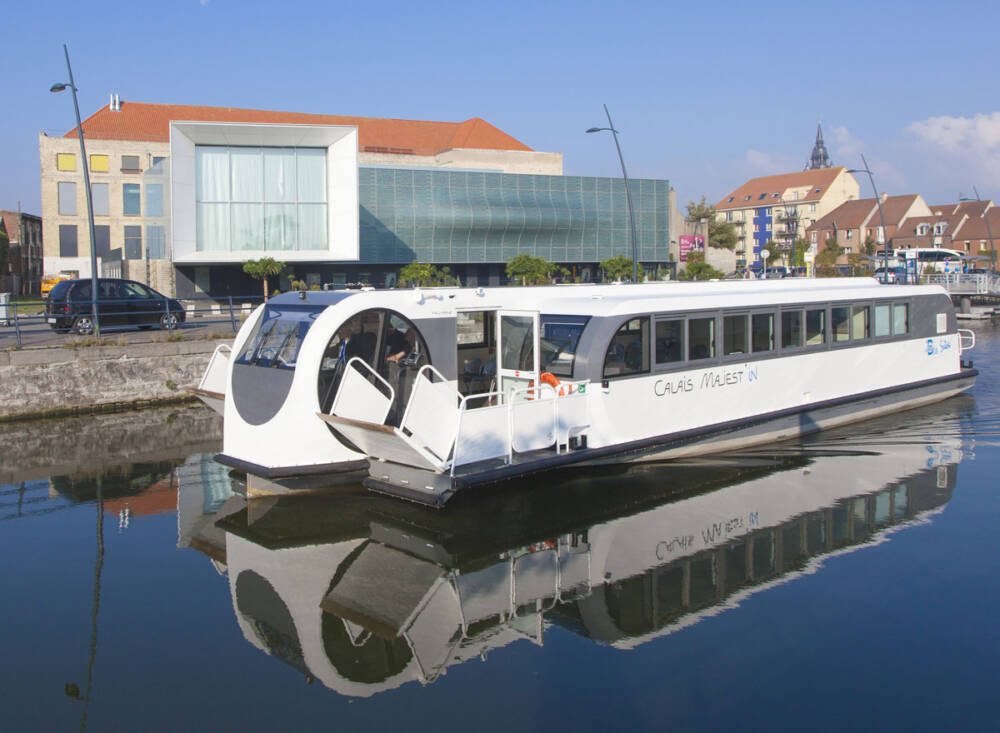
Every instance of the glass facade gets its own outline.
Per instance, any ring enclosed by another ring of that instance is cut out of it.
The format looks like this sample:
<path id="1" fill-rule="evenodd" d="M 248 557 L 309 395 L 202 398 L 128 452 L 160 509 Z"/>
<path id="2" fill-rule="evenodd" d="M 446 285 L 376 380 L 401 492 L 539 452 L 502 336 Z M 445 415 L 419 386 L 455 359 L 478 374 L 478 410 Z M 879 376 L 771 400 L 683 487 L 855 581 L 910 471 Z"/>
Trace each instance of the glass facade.
<path id="1" fill-rule="evenodd" d="M 196 187 L 197 247 L 199 251 L 271 250 L 280 251 L 323 250 L 328 248 L 326 188 L 326 148 L 292 148 L 197 146 L 195 169 Z"/>
<path id="2" fill-rule="evenodd" d="M 522 252 L 558 263 L 595 263 L 621 254 L 631 258 L 630 226 L 623 179 L 373 167 L 359 169 L 360 235 L 360 264 L 405 264 L 415 261 L 439 263 L 503 263 Z M 630 179 L 635 213 L 638 257 L 641 262 L 666 262 L 669 258 L 669 184 L 666 180 Z"/>

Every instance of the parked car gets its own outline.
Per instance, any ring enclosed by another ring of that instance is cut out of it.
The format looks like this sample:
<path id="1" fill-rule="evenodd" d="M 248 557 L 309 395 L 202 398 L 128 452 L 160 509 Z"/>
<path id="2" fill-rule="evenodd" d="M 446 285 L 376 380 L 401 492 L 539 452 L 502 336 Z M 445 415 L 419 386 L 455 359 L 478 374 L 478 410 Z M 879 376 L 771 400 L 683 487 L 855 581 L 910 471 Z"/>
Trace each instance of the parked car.
<path id="1" fill-rule="evenodd" d="M 141 283 L 123 279 L 99 278 L 98 283 L 98 317 L 101 328 L 115 328 L 132 327 L 147 328 L 157 325 L 162 328 L 173 329 L 184 321 L 185 314 L 182 304 Z M 91 278 L 59 282 L 52 288 L 46 301 L 45 312 L 47 321 L 52 328 L 58 330 L 71 330 L 80 334 L 89 334 L 93 331 Z"/>
<path id="2" fill-rule="evenodd" d="M 903 283 L 906 279 L 906 268 L 901 266 L 890 267 L 887 272 L 885 268 L 879 267 L 875 269 L 874 276 L 880 283 L 889 284 Z"/>
<path id="3" fill-rule="evenodd" d="M 765 279 L 782 279 L 789 276 L 788 269 L 783 266 L 777 266 L 773 267 L 767 267 L 765 275 Z"/>

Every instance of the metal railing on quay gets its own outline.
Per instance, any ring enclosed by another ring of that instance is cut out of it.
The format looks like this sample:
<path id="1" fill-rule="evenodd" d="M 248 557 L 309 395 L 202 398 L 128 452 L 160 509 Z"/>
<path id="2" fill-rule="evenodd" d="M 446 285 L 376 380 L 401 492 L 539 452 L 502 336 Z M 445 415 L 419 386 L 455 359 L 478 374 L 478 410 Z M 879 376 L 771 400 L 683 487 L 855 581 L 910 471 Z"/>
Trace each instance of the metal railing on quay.
<path id="1" fill-rule="evenodd" d="M 243 322 L 264 299 L 260 296 L 230 296 L 220 297 L 201 296 L 189 298 L 147 299 L 110 298 L 97 300 L 97 332 L 101 336 L 128 336 L 127 341 L 137 343 L 162 340 L 164 330 L 180 341 L 189 333 L 192 339 L 202 337 L 197 331 L 212 326 L 220 326 L 229 334 L 235 334 Z M 0 306 L 0 350 L 35 346 L 44 347 L 59 344 L 76 345 L 80 338 L 94 335 L 90 300 L 51 304 L 45 300 L 26 302 L 3 302 Z M 144 329 L 137 335 L 129 334 L 136 329 Z"/>

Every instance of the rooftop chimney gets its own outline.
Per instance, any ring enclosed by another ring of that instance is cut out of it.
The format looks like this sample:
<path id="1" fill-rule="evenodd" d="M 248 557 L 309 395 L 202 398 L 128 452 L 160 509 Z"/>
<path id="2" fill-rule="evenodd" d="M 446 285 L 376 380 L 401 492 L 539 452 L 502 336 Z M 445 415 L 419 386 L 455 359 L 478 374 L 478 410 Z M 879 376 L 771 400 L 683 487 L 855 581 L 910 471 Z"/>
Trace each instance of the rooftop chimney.
<path id="1" fill-rule="evenodd" d="M 120 111 L 121 107 L 120 102 L 120 98 L 118 94 L 112 93 L 110 96 L 109 111 Z"/>

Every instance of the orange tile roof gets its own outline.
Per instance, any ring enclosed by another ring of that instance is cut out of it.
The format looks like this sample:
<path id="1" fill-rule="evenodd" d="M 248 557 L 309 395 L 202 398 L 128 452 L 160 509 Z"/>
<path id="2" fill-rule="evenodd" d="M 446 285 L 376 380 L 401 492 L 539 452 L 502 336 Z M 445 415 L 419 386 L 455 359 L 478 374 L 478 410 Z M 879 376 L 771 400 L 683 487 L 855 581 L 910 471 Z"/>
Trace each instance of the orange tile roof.
<path id="1" fill-rule="evenodd" d="M 459 123 L 358 117 L 201 106 L 157 104 L 125 101 L 121 103 L 120 110 L 114 111 L 106 105 L 82 122 L 85 137 L 96 140 L 127 140 L 169 142 L 169 122 L 174 121 L 193 121 L 292 124 L 354 125 L 359 129 L 359 151 L 406 153 L 418 155 L 432 155 L 455 148 L 521 151 L 533 151 L 529 147 L 479 117 Z M 65 137 L 77 135 L 75 126 Z"/>
<path id="2" fill-rule="evenodd" d="M 857 229 L 863 225 L 877 209 L 877 201 L 873 198 L 846 201 L 810 226 L 809 229 L 821 230 L 832 229 L 835 224 L 838 230 Z"/>
<path id="3" fill-rule="evenodd" d="M 1000 209 L 990 206 L 988 210 L 989 226 L 987 226 L 986 220 L 981 211 L 975 215 L 971 215 L 964 222 L 953 234 L 955 239 L 966 240 L 988 240 L 992 237 L 995 245 L 1000 248 Z"/>
<path id="4" fill-rule="evenodd" d="M 799 204 L 818 200 L 824 195 L 834 180 L 845 168 L 836 167 L 759 177 L 751 179 L 714 205 L 714 209 L 719 210 L 777 205 L 783 203 Z M 809 187 L 809 191 L 804 197 L 794 201 L 782 202 L 781 197 L 788 188 Z M 820 193 L 815 193 L 816 188 L 820 189 Z M 763 193 L 766 198 L 760 198 Z M 775 192 L 780 195 L 774 197 Z"/>

